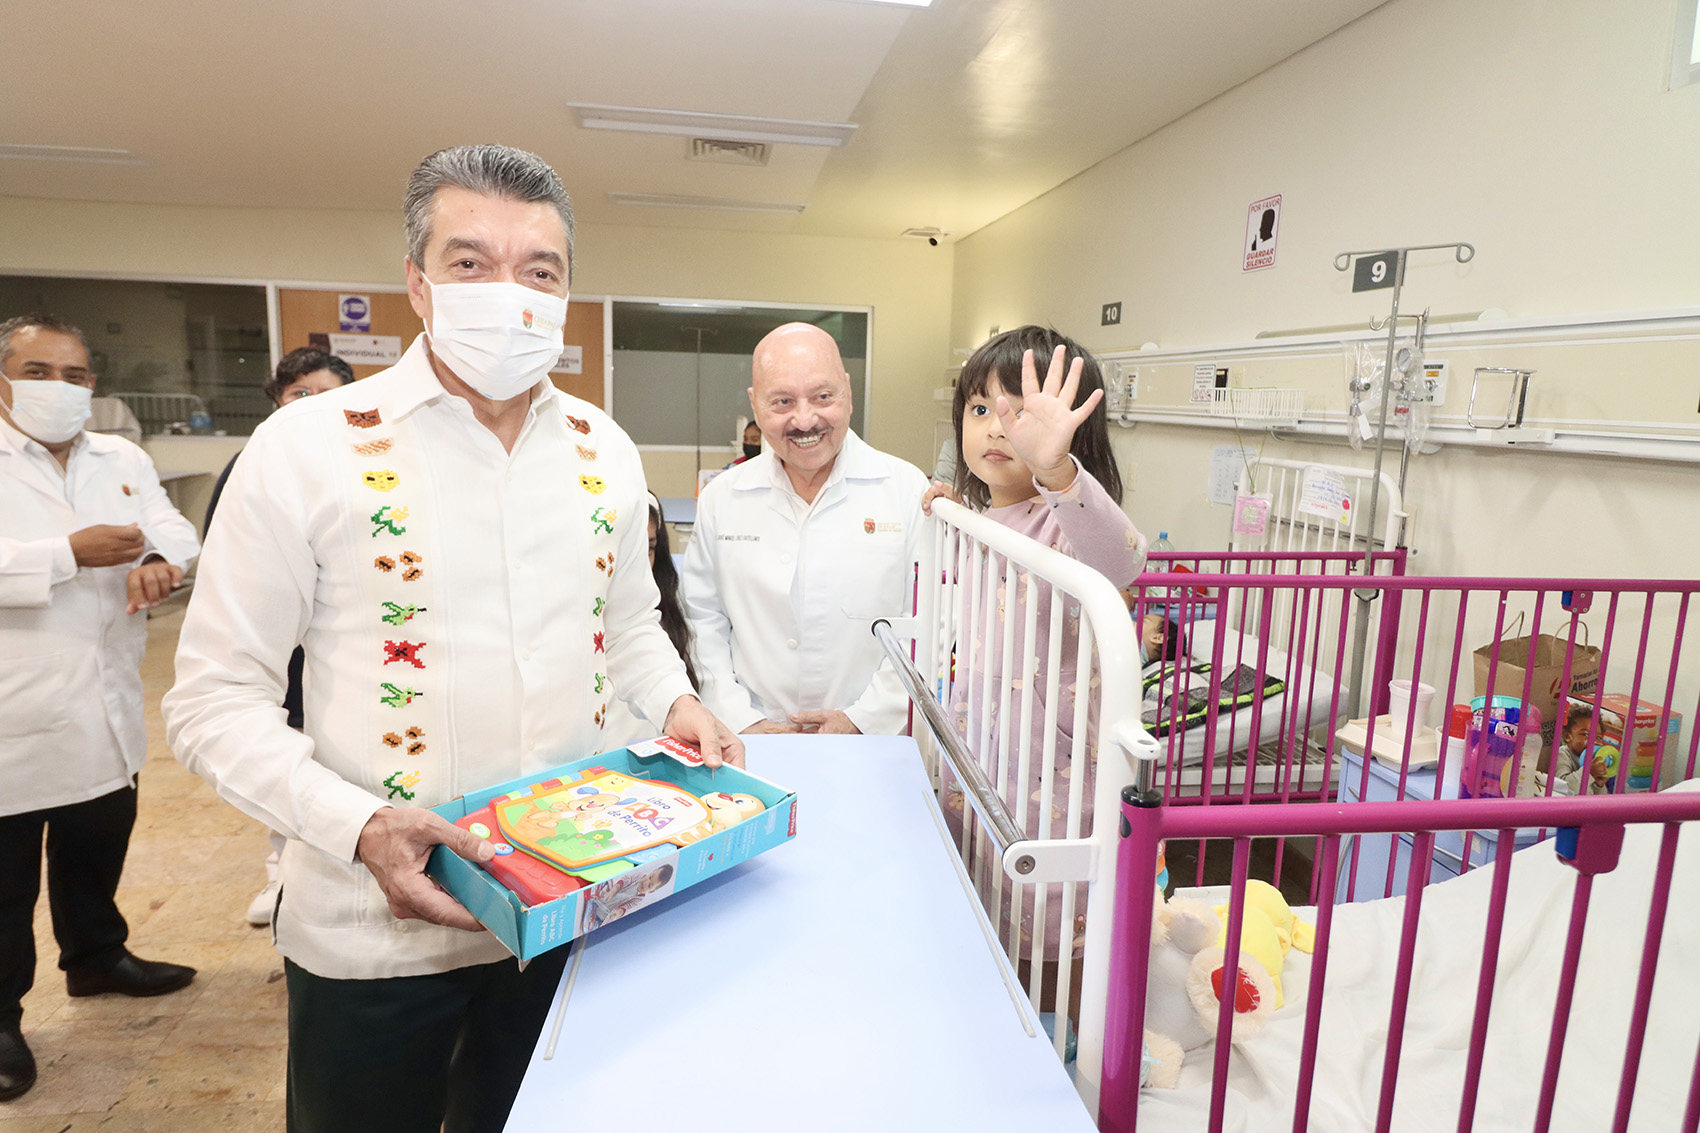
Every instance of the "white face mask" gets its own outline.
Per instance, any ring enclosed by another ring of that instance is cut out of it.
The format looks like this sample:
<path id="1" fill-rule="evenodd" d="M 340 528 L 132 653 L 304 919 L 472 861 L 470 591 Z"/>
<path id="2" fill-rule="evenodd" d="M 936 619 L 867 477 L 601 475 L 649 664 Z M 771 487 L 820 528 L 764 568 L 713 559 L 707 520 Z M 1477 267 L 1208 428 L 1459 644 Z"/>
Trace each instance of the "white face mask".
<path id="1" fill-rule="evenodd" d="M 7 379 L 11 389 L 10 416 L 14 425 L 23 433 L 44 444 L 56 444 L 71 440 L 81 431 L 91 414 L 92 389 L 59 380 L 26 380 L 14 381 Z"/>
<path id="2" fill-rule="evenodd" d="M 427 333 L 432 352 L 471 388 L 491 400 L 504 401 L 520 395 L 542 381 L 563 352 L 566 296 L 553 296 L 513 282 L 435 284 L 426 279 L 431 295 L 431 325 Z"/>

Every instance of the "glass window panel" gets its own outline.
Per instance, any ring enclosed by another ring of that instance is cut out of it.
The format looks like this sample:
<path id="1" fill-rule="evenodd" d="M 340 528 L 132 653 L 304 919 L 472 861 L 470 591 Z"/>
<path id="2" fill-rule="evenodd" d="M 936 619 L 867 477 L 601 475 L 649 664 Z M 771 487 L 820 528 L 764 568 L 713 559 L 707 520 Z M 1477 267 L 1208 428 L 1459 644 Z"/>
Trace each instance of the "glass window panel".
<path id="1" fill-rule="evenodd" d="M 0 275 L 0 320 L 27 313 L 50 312 L 80 327 L 88 339 L 97 397 L 117 397 L 130 406 L 147 434 L 183 432 L 247 435 L 272 409 L 262 387 L 271 370 L 266 292 L 261 286 Z"/>

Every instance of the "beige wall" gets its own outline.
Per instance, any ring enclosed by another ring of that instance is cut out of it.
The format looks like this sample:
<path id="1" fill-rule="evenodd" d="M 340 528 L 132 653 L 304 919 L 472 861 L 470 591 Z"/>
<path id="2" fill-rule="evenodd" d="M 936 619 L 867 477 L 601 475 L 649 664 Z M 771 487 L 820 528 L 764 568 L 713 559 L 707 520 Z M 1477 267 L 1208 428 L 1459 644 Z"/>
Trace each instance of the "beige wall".
<path id="1" fill-rule="evenodd" d="M 578 235 L 576 289 L 588 294 L 766 301 L 800 305 L 873 306 L 869 439 L 880 447 L 931 468 L 932 389 L 949 358 L 948 334 L 954 249 L 895 239 L 884 241 L 660 228 L 582 226 Z M 0 198 L 0 270 L 398 284 L 404 248 L 399 212 L 212 208 Z"/>
<path id="2" fill-rule="evenodd" d="M 1263 330 L 1355 323 L 1386 312 L 1389 291 L 1351 295 L 1349 276 L 1331 269 L 1334 254 L 1347 250 L 1467 239 L 1480 249 L 1475 262 L 1460 267 L 1445 252 L 1412 259 L 1404 307 L 1457 313 L 1499 308 L 1517 317 L 1694 305 L 1700 241 L 1692 190 L 1700 181 L 1700 87 L 1664 91 L 1672 22 L 1668 0 L 1599 4 L 1581 0 L 1396 0 L 958 244 L 951 344 L 974 346 L 991 326 L 1050 321 L 1096 350 L 1133 349 L 1150 340 L 1169 348 L 1247 341 Z M 1449 449 L 1415 461 L 1409 483 L 1422 573 L 1692 577 L 1700 557 L 1700 475 L 1693 466 Z M 1126 506 L 1143 529 L 1167 528 L 1181 548 L 1225 546 L 1228 509 L 1203 500 L 1210 446 L 1233 442 L 1231 431 L 1144 425 L 1112 431 L 1133 491 Z M 1238 263 L 1248 204 L 1276 191 L 1285 196 L 1277 267 L 1244 275 Z M 1267 444 L 1268 455 L 1368 464 L 1343 446 Z M 1674 372 L 1663 380 L 1694 426 L 1700 378 Z M 1124 300 L 1123 326 L 1099 328 L 1099 304 Z M 1377 82 L 1365 74 L 1373 65 L 1393 68 Z M 1624 405 L 1618 417 L 1645 417 L 1640 406 Z M 1573 379 L 1611 384 L 1605 372 Z M 1316 362 L 1339 376 L 1338 357 Z"/>
<path id="3" fill-rule="evenodd" d="M 1459 240 L 1476 243 L 1480 256 L 1466 267 L 1434 252 L 1412 261 L 1407 300 L 1442 313 L 1502 308 L 1515 317 L 1693 304 L 1700 229 L 1693 221 L 1693 187 L 1700 182 L 1700 86 L 1664 91 L 1672 29 L 1671 0 L 1497 0 L 1395 0 L 958 244 L 952 344 L 971 347 L 994 325 L 1052 320 L 1098 350 L 1243 341 L 1263 330 L 1354 323 L 1385 310 L 1385 295 L 1352 297 L 1349 277 L 1331 269 L 1332 256 L 1347 250 Z M 1274 192 L 1285 195 L 1277 267 L 1247 275 L 1239 262 L 1248 205 Z M 1100 303 L 1125 302 L 1122 326 L 1099 328 Z"/>

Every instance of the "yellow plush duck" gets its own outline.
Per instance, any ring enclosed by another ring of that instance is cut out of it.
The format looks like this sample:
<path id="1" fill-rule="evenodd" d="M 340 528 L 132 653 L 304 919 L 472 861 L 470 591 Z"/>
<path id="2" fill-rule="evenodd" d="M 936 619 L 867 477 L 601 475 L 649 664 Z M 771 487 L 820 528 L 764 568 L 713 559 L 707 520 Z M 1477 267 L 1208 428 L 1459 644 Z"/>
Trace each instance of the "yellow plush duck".
<path id="1" fill-rule="evenodd" d="M 1272 885 L 1253 879 L 1247 883 L 1237 976 L 1231 983 L 1234 1000 L 1234 1041 L 1247 1039 L 1261 1029 L 1271 1013 L 1284 1004 L 1281 976 L 1288 950 L 1295 948 L 1308 955 L 1314 948 L 1314 928 L 1294 916 L 1288 903 Z M 1187 994 L 1205 1027 L 1214 1033 L 1224 981 L 1222 973 L 1229 911 L 1227 904 L 1214 907 L 1218 922 L 1215 943 L 1198 951 L 1191 961 L 1187 978 Z"/>

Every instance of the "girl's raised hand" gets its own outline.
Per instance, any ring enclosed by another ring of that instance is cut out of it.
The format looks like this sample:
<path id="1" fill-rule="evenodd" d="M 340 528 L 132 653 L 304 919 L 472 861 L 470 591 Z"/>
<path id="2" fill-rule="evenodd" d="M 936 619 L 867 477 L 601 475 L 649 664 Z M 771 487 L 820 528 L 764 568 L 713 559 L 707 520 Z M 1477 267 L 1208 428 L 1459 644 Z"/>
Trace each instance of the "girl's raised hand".
<path id="1" fill-rule="evenodd" d="M 1032 350 L 1024 352 L 1022 370 L 1022 407 L 1019 415 L 1013 411 L 1006 396 L 998 396 L 996 410 L 1009 444 L 1032 471 L 1039 483 L 1051 491 L 1066 489 L 1074 480 L 1074 466 L 1068 455 L 1074 433 L 1102 400 L 1103 390 L 1096 390 L 1077 408 L 1072 408 L 1085 360 L 1076 356 L 1064 376 L 1065 347 L 1059 345 L 1053 353 L 1043 385 L 1039 382 Z"/>

